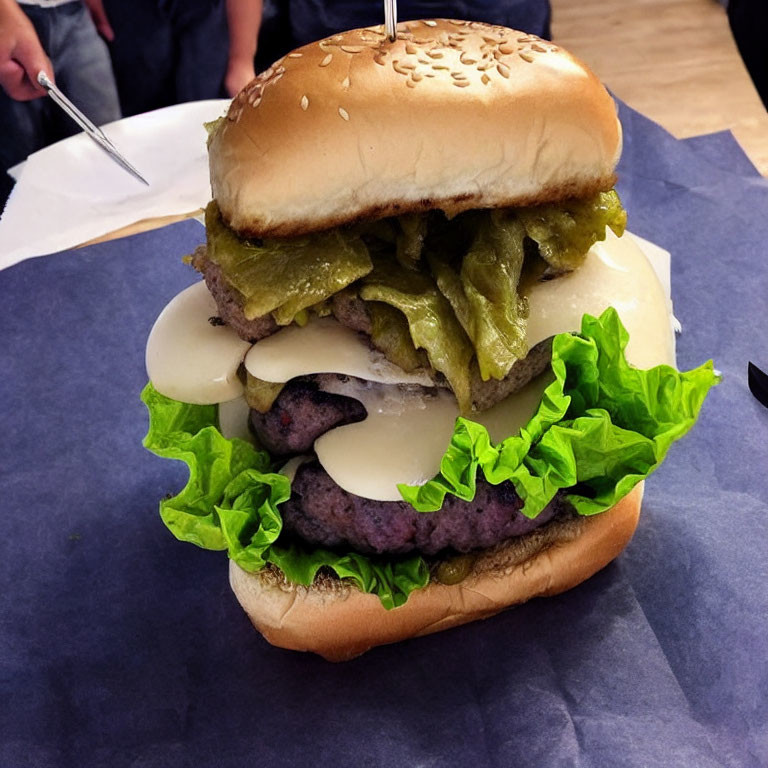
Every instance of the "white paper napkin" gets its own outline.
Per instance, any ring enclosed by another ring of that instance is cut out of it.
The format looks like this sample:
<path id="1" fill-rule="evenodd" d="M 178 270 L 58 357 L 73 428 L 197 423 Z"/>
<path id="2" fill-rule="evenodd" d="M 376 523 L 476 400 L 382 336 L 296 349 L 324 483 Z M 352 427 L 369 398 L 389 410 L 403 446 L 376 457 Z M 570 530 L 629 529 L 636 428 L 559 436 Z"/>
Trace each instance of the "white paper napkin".
<path id="1" fill-rule="evenodd" d="M 24 259 L 66 249 L 145 218 L 186 213 L 205 206 L 210 198 L 210 189 L 204 123 L 223 116 L 229 100 L 208 100 L 177 105 L 121 120 L 103 127 L 105 134 L 150 183 L 148 188 L 125 172 L 84 134 L 79 134 L 32 154 L 18 171 L 19 178 L 0 221 L 0 270 Z"/>

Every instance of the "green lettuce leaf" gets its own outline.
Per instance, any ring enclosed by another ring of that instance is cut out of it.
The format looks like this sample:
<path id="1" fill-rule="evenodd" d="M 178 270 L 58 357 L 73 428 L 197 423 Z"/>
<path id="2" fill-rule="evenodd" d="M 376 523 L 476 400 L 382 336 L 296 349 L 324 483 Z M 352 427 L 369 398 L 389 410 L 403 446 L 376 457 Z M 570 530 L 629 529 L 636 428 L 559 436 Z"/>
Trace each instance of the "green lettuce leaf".
<path id="1" fill-rule="evenodd" d="M 479 469 L 490 483 L 512 482 L 524 501 L 523 513 L 534 518 L 560 489 L 569 489 L 568 498 L 580 514 L 593 515 L 613 505 L 658 466 L 672 442 L 686 433 L 695 421 L 706 394 L 717 381 L 711 362 L 684 374 L 666 365 L 643 371 L 631 367 L 623 356 L 628 337 L 614 309 L 607 309 L 599 319 L 584 316 L 581 334 L 560 334 L 554 338 L 552 364 L 556 379 L 545 391 L 537 412 L 523 430 L 494 446 L 484 426 L 460 417 L 436 478 L 419 487 L 400 486 L 403 498 L 424 513 L 440 509 L 447 492 L 470 502 L 474 497 Z M 270 471 L 270 457 L 242 440 L 224 438 L 217 428 L 217 406 L 188 405 L 162 396 L 149 383 L 141 395 L 150 413 L 150 428 L 143 445 L 158 455 L 186 462 L 189 469 L 189 481 L 177 496 L 161 501 L 161 517 L 177 538 L 210 549 L 226 549 L 232 559 L 246 571 L 259 571 L 269 564 L 279 568 L 290 582 L 309 585 L 324 568 L 379 598 L 386 609 L 402 605 L 412 591 L 428 584 L 430 571 L 422 557 L 389 559 L 317 549 L 284 538 L 279 505 L 290 497 L 290 481 L 284 476 Z"/>
<path id="2" fill-rule="evenodd" d="M 176 537 L 207 549 L 224 550 L 244 570 L 257 572 L 270 563 L 278 567 L 292 583 L 311 585 L 320 569 L 329 568 L 340 578 L 349 580 L 362 591 L 376 594 L 386 609 L 402 605 L 413 590 L 427 585 L 430 574 L 422 557 L 387 559 L 363 556 L 357 553 L 340 554 L 326 550 L 303 547 L 281 540 L 282 518 L 277 507 L 290 497 L 290 482 L 287 477 L 270 471 L 270 458 L 266 452 L 256 451 L 247 441 L 223 438 L 217 427 L 217 406 L 190 405 L 164 397 L 149 383 L 141 394 L 149 412 L 151 424 L 143 445 L 158 456 L 184 461 L 190 470 L 188 482 L 178 495 L 160 502 L 161 518 Z"/>
<path id="3" fill-rule="evenodd" d="M 561 489 L 572 489 L 567 497 L 578 513 L 587 515 L 606 511 L 659 466 L 672 442 L 683 436 L 694 424 L 706 394 L 718 380 L 711 361 L 689 372 L 680 372 L 669 366 L 659 366 L 645 371 L 631 367 L 623 354 L 629 337 L 614 309 L 608 308 L 598 319 L 585 314 L 580 335 L 560 334 L 553 339 L 552 364 L 556 379 L 545 391 L 539 409 L 520 434 L 493 445 L 484 426 L 459 417 L 451 443 L 442 460 L 440 475 L 422 486 L 399 486 L 402 497 L 420 511 L 427 512 L 440 509 L 447 492 L 468 501 L 474 498 L 478 468 L 491 484 L 511 481 L 524 502 L 523 513 L 534 519 Z"/>

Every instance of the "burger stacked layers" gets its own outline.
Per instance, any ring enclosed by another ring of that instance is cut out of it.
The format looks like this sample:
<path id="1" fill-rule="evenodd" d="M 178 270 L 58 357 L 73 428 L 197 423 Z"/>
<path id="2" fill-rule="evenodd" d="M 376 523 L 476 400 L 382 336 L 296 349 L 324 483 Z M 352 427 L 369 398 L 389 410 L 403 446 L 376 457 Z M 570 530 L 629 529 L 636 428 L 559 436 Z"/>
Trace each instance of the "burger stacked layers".
<path id="1" fill-rule="evenodd" d="M 690 428 L 715 377 L 709 365 L 682 375 L 675 370 L 669 302 L 652 268 L 624 231 L 626 216 L 612 187 L 622 138 L 611 97 L 584 66 L 549 42 L 505 28 L 456 21 L 430 20 L 402 24 L 393 43 L 380 27 L 350 31 L 296 50 L 261 75 L 234 100 L 226 117 L 209 128 L 213 200 L 206 211 L 207 243 L 191 259 L 205 280 L 177 296 L 157 320 L 148 344 L 150 431 L 144 444 L 158 454 L 188 462 L 191 480 L 180 494 L 161 503 L 162 518 L 179 538 L 230 553 L 232 586 L 255 624 L 271 642 L 341 660 L 370 647 L 490 615 L 515 602 L 569 588 L 611 561 L 630 539 L 637 520 L 642 481 L 659 464 L 670 444 Z"/>

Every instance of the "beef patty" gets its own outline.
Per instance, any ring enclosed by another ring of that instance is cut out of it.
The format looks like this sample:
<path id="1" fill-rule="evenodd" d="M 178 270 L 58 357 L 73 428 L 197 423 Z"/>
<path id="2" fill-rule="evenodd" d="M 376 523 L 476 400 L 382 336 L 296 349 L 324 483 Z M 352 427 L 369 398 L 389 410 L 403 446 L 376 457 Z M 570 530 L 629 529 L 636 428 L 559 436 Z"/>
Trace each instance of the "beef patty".
<path id="1" fill-rule="evenodd" d="M 426 513 L 418 512 L 406 502 L 377 501 L 355 496 L 339 487 L 317 461 L 313 460 L 299 466 L 292 484 L 292 496 L 280 508 L 286 530 L 313 544 L 329 547 L 348 547 L 362 553 L 403 554 L 416 551 L 428 555 L 449 551 L 464 552 L 491 547 L 509 538 L 523 535 L 543 525 L 559 514 L 570 510 L 570 506 L 560 494 L 533 520 L 522 515 L 523 502 L 510 482 L 493 485 L 478 477 L 476 494 L 473 502 L 466 502 L 448 494 L 440 511 Z"/>
<path id="2" fill-rule="evenodd" d="M 270 409 L 265 414 L 253 409 L 250 413 L 250 423 L 259 441 L 273 456 L 280 457 L 311 453 L 316 439 L 334 427 L 361 421 L 368 415 L 363 404 L 354 398 L 322 391 L 319 387 L 317 377 L 290 380 L 283 388 Z"/>

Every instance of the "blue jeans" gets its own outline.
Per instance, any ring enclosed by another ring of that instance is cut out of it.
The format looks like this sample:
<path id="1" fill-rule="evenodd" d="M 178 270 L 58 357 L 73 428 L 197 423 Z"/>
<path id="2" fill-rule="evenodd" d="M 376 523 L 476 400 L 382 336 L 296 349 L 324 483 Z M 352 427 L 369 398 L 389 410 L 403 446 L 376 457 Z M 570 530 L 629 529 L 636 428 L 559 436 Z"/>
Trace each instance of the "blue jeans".
<path id="1" fill-rule="evenodd" d="M 56 83 L 77 107 L 98 125 L 121 118 L 117 91 L 106 44 L 99 36 L 85 6 L 79 0 L 51 8 L 24 5 L 20 6 L 32 21 L 44 49 L 52 61 Z M 2 169 L 0 187 L 0 207 L 11 188 L 10 179 L 4 171 L 22 161 L 30 154 L 49 144 L 79 132 L 80 128 L 47 97 L 20 103 L 8 97 L 0 88 L 0 165 Z"/>

